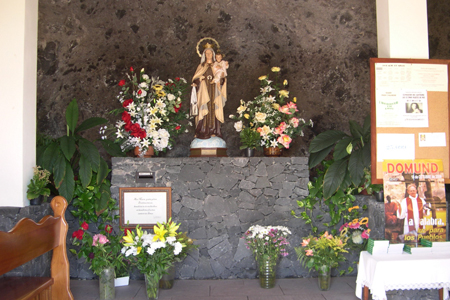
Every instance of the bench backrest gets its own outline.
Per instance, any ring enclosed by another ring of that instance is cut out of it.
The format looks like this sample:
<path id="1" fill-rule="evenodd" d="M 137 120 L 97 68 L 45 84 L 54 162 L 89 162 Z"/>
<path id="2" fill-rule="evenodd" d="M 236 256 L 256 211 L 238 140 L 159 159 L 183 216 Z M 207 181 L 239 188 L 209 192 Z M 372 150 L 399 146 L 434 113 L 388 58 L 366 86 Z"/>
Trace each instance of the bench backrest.
<path id="1" fill-rule="evenodd" d="M 55 216 L 47 215 L 37 223 L 30 219 L 24 218 L 17 223 L 9 232 L 0 232 L 0 276 L 27 262 L 49 251 L 53 250 L 51 266 L 51 276 L 54 280 L 54 284 L 52 288 L 52 293 L 53 299 L 73 299 L 70 289 L 69 264 L 67 256 L 66 241 L 68 226 L 64 216 L 67 206 L 67 202 L 65 198 L 58 196 L 52 199 L 51 206 Z"/>

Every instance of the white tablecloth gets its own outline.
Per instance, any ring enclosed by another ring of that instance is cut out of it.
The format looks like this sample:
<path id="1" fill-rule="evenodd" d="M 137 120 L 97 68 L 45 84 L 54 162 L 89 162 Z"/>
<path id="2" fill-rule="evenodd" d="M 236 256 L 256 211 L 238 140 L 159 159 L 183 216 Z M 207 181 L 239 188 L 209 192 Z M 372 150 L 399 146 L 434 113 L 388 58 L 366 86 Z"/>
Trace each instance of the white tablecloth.
<path id="1" fill-rule="evenodd" d="M 362 287 L 367 286 L 370 290 L 373 299 L 386 299 L 386 291 L 390 290 L 435 289 L 444 288 L 444 299 L 449 300 L 448 292 L 450 285 L 450 253 L 403 254 L 393 254 L 371 255 L 366 251 L 362 251 L 360 255 L 359 268 L 356 283 L 356 296 L 361 299 L 362 297 Z"/>

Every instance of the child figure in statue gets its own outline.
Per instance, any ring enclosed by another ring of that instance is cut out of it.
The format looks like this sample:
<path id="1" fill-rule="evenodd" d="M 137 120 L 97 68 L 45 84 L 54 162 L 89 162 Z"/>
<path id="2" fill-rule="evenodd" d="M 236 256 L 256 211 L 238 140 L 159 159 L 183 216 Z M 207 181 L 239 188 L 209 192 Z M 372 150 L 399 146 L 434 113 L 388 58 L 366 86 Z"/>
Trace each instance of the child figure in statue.
<path id="1" fill-rule="evenodd" d="M 229 66 L 228 62 L 223 60 L 223 55 L 221 52 L 217 52 L 215 56 L 216 61 L 213 66 L 214 78 L 212 82 L 210 83 L 212 84 L 216 83 L 219 88 L 221 78 L 222 79 L 226 79 L 224 78 L 227 77 L 227 73 L 226 68 L 227 70 Z"/>

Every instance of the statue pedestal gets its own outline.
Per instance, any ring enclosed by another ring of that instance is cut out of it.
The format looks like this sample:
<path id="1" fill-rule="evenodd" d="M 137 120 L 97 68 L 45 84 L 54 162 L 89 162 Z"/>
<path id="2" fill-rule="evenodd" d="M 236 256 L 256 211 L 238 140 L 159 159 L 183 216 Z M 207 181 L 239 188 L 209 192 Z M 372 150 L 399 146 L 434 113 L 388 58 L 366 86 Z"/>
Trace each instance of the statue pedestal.
<path id="1" fill-rule="evenodd" d="M 216 137 L 212 137 L 208 139 L 200 139 L 196 138 L 191 142 L 190 149 L 190 157 L 227 157 L 226 149 L 226 142 L 222 138 Z"/>

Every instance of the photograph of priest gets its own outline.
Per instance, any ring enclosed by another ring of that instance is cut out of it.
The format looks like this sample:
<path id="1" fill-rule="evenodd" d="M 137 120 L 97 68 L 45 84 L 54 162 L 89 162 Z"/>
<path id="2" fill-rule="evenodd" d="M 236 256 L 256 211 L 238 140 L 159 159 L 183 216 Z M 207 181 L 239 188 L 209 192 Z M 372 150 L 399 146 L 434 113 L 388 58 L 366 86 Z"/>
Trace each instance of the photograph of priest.
<path id="1" fill-rule="evenodd" d="M 430 208 L 430 204 L 427 204 L 425 200 L 419 197 L 417 193 L 417 189 L 416 184 L 412 183 L 407 186 L 406 192 L 409 196 L 402 200 L 399 207 L 398 206 L 397 217 L 399 219 L 404 219 L 403 226 L 403 234 L 415 233 L 415 234 L 419 233 L 419 229 L 425 229 L 425 225 L 420 226 L 420 220 L 424 218 L 425 215 L 429 214 Z"/>

